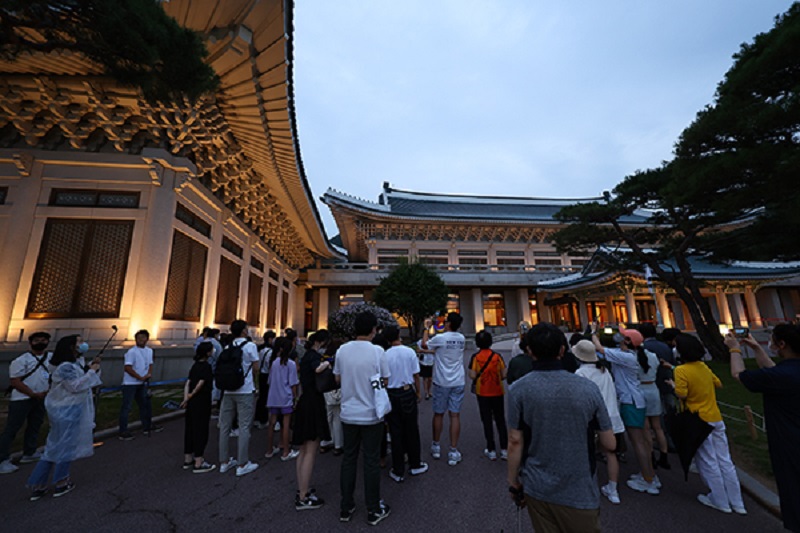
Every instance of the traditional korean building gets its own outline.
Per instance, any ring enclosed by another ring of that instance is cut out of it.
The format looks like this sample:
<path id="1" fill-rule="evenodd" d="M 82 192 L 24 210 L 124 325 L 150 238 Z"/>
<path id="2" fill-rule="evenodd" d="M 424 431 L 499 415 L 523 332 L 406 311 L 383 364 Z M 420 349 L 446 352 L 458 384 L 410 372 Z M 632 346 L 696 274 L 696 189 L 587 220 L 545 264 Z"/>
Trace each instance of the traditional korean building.
<path id="1" fill-rule="evenodd" d="M 111 324 L 120 327 L 120 338 L 132 339 L 134 331 L 146 327 L 156 341 L 179 344 L 195 337 L 203 325 L 227 327 L 234 318 L 245 317 L 255 333 L 266 328 L 285 328 L 302 318 L 303 293 L 296 286 L 301 267 L 338 256 L 328 243 L 304 172 L 296 130 L 292 80 L 293 48 L 292 3 L 280 0 L 172 0 L 162 5 L 179 23 L 204 35 L 209 53 L 207 60 L 221 79 L 218 90 L 193 104 L 151 105 L 135 90 L 104 76 L 102 67 L 75 52 L 24 53 L 12 61 L 0 60 L 0 280 L 0 342 L 17 343 L 36 330 L 47 330 L 57 337 L 74 332 L 92 340 L 108 337 Z"/>
<path id="2" fill-rule="evenodd" d="M 603 198 L 554 199 L 515 197 L 491 197 L 417 192 L 397 189 L 385 182 L 379 200 L 372 202 L 329 189 L 322 198 L 331 210 L 341 233 L 334 240 L 348 254 L 348 262 L 322 262 L 304 272 L 302 279 L 306 284 L 306 330 L 325 326 L 328 314 L 353 301 L 369 301 L 371 292 L 401 258 L 422 262 L 436 270 L 451 290 L 448 308 L 464 314 L 464 332 L 471 333 L 484 328 L 496 332 L 514 331 L 519 321 L 550 321 L 576 330 L 596 318 L 605 323 L 657 322 L 686 329 L 694 328 L 680 301 L 659 283 L 648 283 L 643 272 L 611 273 L 602 268 L 602 249 L 590 256 L 572 256 L 558 253 L 549 238 L 561 226 L 553 215 L 564 206 Z M 719 265 L 694 260 L 694 268 L 721 324 L 761 327 L 772 322 L 795 319 L 800 309 L 800 264 L 742 263 Z M 649 214 L 637 212 L 621 221 L 626 225 L 644 224 Z"/>

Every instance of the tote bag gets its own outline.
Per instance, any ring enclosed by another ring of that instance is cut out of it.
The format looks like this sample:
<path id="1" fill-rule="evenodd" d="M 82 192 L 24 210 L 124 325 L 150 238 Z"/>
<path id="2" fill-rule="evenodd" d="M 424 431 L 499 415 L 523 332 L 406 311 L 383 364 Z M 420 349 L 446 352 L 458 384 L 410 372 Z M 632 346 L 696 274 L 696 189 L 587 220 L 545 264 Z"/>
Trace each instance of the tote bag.
<path id="1" fill-rule="evenodd" d="M 380 371 L 380 354 L 376 353 L 377 373 L 373 375 L 370 379 L 374 394 L 375 412 L 378 419 L 383 419 L 391 410 L 391 405 L 387 391 L 383 384 Z"/>

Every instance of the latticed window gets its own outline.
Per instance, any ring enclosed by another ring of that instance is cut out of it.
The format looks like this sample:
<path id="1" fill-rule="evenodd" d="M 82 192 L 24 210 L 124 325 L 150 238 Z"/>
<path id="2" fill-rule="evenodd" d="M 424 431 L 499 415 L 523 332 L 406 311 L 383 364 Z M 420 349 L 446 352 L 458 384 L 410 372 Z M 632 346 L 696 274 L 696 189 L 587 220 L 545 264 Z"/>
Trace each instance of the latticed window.
<path id="1" fill-rule="evenodd" d="M 222 324 L 229 324 L 236 319 L 239 295 L 239 286 L 241 271 L 241 266 L 224 257 L 221 257 L 219 280 L 217 295 L 215 323 Z"/>
<path id="2" fill-rule="evenodd" d="M 119 316 L 124 283 L 129 257 L 134 221 L 63 219 L 50 218 L 46 224 L 26 313 L 27 318 L 114 318 Z"/>
<path id="3" fill-rule="evenodd" d="M 175 229 L 174 233 L 167 285 L 163 318 L 173 320 L 199 321 L 201 312 L 208 250 L 206 246 Z"/>
<path id="4" fill-rule="evenodd" d="M 249 277 L 247 311 L 247 315 L 246 319 L 249 326 L 260 326 L 261 298 L 263 286 L 263 278 L 252 272 L 250 272 Z"/>

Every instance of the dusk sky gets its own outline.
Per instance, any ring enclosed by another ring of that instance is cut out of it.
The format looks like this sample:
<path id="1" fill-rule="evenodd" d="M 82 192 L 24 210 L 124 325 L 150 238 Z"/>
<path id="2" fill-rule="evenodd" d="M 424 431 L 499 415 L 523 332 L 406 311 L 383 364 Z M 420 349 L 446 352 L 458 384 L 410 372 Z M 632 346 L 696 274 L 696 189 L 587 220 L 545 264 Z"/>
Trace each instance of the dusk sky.
<path id="1" fill-rule="evenodd" d="M 669 158 L 678 135 L 711 100 L 739 45 L 772 28 L 775 16 L 789 9 L 790 0 L 675 0 L 668 2 L 640 1 L 440 0 L 392 2 L 379 0 L 298 0 L 295 5 L 295 91 L 300 146 L 306 173 L 330 238 L 338 233 L 328 208 L 318 200 L 328 187 L 375 202 L 385 180 L 398 188 L 429 192 L 574 198 L 599 195 L 638 169 L 652 168 Z"/>

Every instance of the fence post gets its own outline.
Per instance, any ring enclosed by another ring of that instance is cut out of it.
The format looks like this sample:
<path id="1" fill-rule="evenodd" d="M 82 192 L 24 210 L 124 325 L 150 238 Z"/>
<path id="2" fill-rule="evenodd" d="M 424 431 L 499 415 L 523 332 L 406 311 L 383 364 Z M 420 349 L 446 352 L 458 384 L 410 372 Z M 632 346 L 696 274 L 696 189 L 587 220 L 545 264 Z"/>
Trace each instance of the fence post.
<path id="1" fill-rule="evenodd" d="M 745 405 L 744 408 L 745 416 L 746 414 L 747 423 L 750 434 L 752 440 L 758 440 L 758 436 L 754 421 L 753 413 L 751 408 L 749 405 Z"/>

